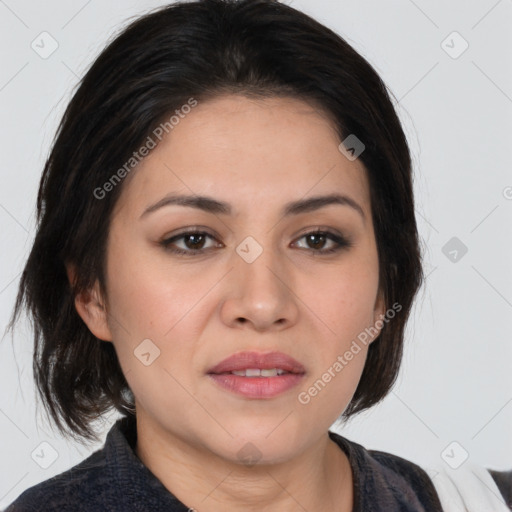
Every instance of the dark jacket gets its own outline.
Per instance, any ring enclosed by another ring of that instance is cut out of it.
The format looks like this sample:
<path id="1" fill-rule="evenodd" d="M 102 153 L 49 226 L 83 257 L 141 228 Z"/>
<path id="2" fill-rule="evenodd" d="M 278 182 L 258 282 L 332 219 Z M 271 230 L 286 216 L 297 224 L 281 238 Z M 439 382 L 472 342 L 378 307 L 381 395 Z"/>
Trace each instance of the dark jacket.
<path id="1" fill-rule="evenodd" d="M 106 511 L 113 512 L 146 511 L 187 512 L 197 504 L 192 503 L 184 504 L 174 497 L 140 460 L 134 452 L 136 440 L 136 423 L 134 417 L 127 417 L 118 420 L 109 431 L 103 448 L 93 453 L 83 461 L 72 468 L 26 490 L 7 508 L 5 512 L 91 512 Z M 354 476 L 354 512 L 437 512 L 442 510 L 436 491 L 428 475 L 423 469 L 411 462 L 394 455 L 380 451 L 370 450 L 335 433 L 329 432 L 330 436 L 348 456 Z M 508 485 L 508 496 L 503 496 L 510 501 L 510 476 L 503 484 L 502 489 Z M 495 473 L 494 477 L 498 484 L 501 473 Z"/>

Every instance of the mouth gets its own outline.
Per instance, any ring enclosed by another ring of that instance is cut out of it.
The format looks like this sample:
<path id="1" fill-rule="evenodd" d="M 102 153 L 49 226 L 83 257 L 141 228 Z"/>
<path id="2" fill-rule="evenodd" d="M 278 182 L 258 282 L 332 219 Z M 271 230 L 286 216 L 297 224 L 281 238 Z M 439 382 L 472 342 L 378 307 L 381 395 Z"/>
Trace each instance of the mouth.
<path id="1" fill-rule="evenodd" d="M 223 360 L 208 370 L 207 374 L 232 374 L 244 377 L 273 377 L 288 374 L 304 374 L 305 370 L 304 366 L 294 358 L 281 352 L 277 352 L 263 353 L 246 351 L 234 354 Z"/>
<path id="2" fill-rule="evenodd" d="M 289 372 L 280 368 L 267 369 L 263 369 L 253 368 L 255 369 L 235 370 L 228 372 L 223 372 L 218 375 L 223 375 L 230 374 L 239 376 L 244 377 L 254 378 L 268 377 L 274 377 L 286 374 L 290 374 L 294 372 Z"/>
<path id="3" fill-rule="evenodd" d="M 255 352 L 242 352 L 225 359 L 208 371 L 208 376 L 222 389 L 240 396 L 251 399 L 259 399 L 272 398 L 287 391 L 296 386 L 301 382 L 306 373 L 304 366 L 288 355 L 278 352 L 263 354 Z"/>

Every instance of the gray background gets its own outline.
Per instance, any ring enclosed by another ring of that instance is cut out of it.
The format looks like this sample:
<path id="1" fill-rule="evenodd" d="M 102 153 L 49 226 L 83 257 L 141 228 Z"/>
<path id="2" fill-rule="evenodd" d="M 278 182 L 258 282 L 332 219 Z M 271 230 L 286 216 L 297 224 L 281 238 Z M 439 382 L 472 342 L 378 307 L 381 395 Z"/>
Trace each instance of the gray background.
<path id="1" fill-rule="evenodd" d="M 512 317 L 512 180 L 510 146 L 512 118 L 512 89 L 511 42 L 512 0 L 451 1 L 401 0 L 385 1 L 294 0 L 286 2 L 310 14 L 345 37 L 375 67 L 398 100 L 398 107 L 414 156 L 417 215 L 424 248 L 427 279 L 415 305 L 409 326 L 403 367 L 397 385 L 384 402 L 337 431 L 368 448 L 391 452 L 421 464 L 460 464 L 467 454 L 472 462 L 496 469 L 512 468 L 512 389 L 510 321 Z M 104 45 L 132 17 L 164 2 L 136 0 L 45 1 L 0 0 L 0 89 L 1 129 L 0 234 L 0 327 L 3 332 L 13 305 L 17 283 L 34 234 L 34 211 L 38 180 L 60 116 L 78 80 Z M 31 335 L 28 323 L 22 323 L 14 336 L 15 355 L 8 335 L 0 344 L 0 444 L 0 509 L 8 505 L 25 489 L 76 464 L 101 445 L 81 446 L 58 436 L 37 412 L 31 369 Z M 113 415 L 104 422 L 105 435 L 117 416 Z M 469 249 L 465 255 L 460 252 L 461 242 Z M 457 262 L 448 252 L 458 249 Z M 59 44 L 55 52 L 48 56 L 52 44 Z M 446 245 L 455 236 L 455 246 Z"/>

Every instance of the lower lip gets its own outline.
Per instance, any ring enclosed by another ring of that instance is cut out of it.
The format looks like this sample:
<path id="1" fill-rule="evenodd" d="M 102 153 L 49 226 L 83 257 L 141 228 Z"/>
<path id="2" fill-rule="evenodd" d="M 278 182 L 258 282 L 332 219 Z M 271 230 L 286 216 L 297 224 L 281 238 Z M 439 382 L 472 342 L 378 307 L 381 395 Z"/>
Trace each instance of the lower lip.
<path id="1" fill-rule="evenodd" d="M 223 388 L 236 394 L 255 399 L 271 398 L 285 392 L 298 385 L 304 376 L 304 374 L 290 374 L 272 377 L 245 377 L 232 374 L 208 374 L 210 378 Z"/>

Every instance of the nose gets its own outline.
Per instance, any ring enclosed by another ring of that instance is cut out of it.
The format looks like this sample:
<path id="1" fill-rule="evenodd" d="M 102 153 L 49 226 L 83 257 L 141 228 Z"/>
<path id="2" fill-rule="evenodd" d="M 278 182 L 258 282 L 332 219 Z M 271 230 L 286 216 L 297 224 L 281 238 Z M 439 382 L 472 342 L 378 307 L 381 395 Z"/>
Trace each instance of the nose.
<path id="1" fill-rule="evenodd" d="M 259 332 L 270 330 L 280 330 L 288 328 L 296 323 L 299 315 L 298 300 L 290 268 L 286 268 L 286 257 L 274 254 L 270 249 L 264 249 L 258 258 L 250 263 L 246 261 L 235 252 L 234 257 L 234 268 L 228 275 L 226 295 L 221 308 L 221 317 L 223 322 L 230 327 L 253 329 Z"/>

